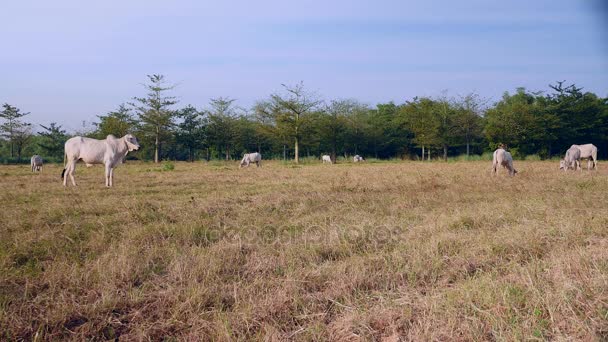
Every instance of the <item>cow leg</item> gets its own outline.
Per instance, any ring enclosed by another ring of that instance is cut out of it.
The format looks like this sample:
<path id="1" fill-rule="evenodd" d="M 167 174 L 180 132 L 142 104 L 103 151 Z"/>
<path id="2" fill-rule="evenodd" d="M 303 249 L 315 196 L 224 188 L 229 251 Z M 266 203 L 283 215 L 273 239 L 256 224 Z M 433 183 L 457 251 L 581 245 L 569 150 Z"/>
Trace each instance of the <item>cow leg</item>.
<path id="1" fill-rule="evenodd" d="M 105 168 L 105 183 L 106 187 L 110 187 L 111 186 L 110 183 L 111 171 L 111 167 L 110 167 L 106 165 Z"/>
<path id="2" fill-rule="evenodd" d="M 68 160 L 68 162 L 65 167 L 63 174 L 63 185 L 64 187 L 67 186 L 67 180 L 69 173 L 70 162 Z"/>
<path id="3" fill-rule="evenodd" d="M 114 186 L 113 185 L 113 168 L 111 168 L 110 171 L 110 187 Z"/>
<path id="4" fill-rule="evenodd" d="M 76 186 L 74 175 L 76 163 L 76 161 L 72 161 L 69 163 L 69 167 L 66 171 L 69 175 L 73 186 Z"/>
<path id="5" fill-rule="evenodd" d="M 258 161 L 256 161 L 256 167 L 260 167 L 260 162 Z"/>

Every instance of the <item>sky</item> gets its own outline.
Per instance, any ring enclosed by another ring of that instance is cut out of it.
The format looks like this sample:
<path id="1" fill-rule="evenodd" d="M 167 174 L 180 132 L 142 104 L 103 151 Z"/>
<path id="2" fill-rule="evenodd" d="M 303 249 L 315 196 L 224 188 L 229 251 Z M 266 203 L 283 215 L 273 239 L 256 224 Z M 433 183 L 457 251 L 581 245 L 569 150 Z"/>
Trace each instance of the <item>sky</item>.
<path id="1" fill-rule="evenodd" d="M 506 90 L 512 92 L 518 87 L 547 91 L 549 84 L 564 80 L 604 97 L 608 96 L 608 7 L 599 0 L 438 1 L 399 1 L 315 0 L 285 1 L 107 0 L 103 1 L 41 0 L 0 1 L 0 103 L 8 103 L 30 113 L 26 121 L 45 124 L 56 121 L 69 130 L 76 130 L 131 99 L 145 94 L 144 84 L 149 74 L 163 74 L 175 87 L 171 94 L 179 98 L 179 106 L 193 105 L 204 109 L 212 98 L 231 97 L 244 109 L 282 90 L 281 84 L 294 85 L 301 81 L 307 89 L 327 100 L 353 98 L 372 106 L 390 101 L 401 103 L 416 96 L 462 95 L 474 92 L 491 102 L 499 99 Z"/>

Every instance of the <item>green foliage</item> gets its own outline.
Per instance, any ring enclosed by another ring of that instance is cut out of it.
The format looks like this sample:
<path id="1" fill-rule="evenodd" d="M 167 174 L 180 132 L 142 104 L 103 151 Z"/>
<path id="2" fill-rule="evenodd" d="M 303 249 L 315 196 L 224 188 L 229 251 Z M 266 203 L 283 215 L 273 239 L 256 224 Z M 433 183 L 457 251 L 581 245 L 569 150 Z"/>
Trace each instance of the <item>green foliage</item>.
<path id="1" fill-rule="evenodd" d="M 105 115 L 99 115 L 100 122 L 95 124 L 97 126 L 96 135 L 99 139 L 104 139 L 109 135 L 113 135 L 117 137 L 121 137 L 129 133 L 134 133 L 136 126 L 136 122 L 131 112 L 131 109 L 122 104 L 118 108 L 118 109 Z"/>
<path id="2" fill-rule="evenodd" d="M 203 113 L 197 111 L 195 107 L 190 105 L 177 111 L 177 118 L 182 121 L 177 126 L 175 134 L 176 138 L 176 142 L 188 151 L 188 161 L 194 161 L 196 151 L 201 149 L 205 146 L 207 122 L 203 116 Z"/>
<path id="3" fill-rule="evenodd" d="M 68 137 L 65 130 L 63 130 L 61 126 L 56 123 L 52 122 L 49 126 L 39 125 L 44 129 L 42 132 L 38 132 L 40 139 L 38 145 L 43 152 L 43 157 L 49 157 L 57 159 L 62 159 L 64 152 L 64 144 Z"/>
<path id="4" fill-rule="evenodd" d="M 306 163 L 328 153 L 335 160 L 350 159 L 357 154 L 367 158 L 420 160 L 424 151 L 424 159 L 456 160 L 491 160 L 491 152 L 503 143 L 516 159 L 551 159 L 561 156 L 570 145 L 592 143 L 598 147 L 600 158 L 608 157 L 608 100 L 574 86 L 558 82 L 546 93 L 519 88 L 513 93 L 505 92 L 500 100 L 489 106 L 476 93 L 458 97 L 417 97 L 400 104 L 389 102 L 370 107 L 353 99 L 323 100 L 299 83 L 256 103 L 250 112 L 237 106 L 236 100 L 228 97 L 212 98 L 207 109 L 198 109 L 190 105 L 174 111 L 175 97 L 165 95 L 174 86 L 167 86 L 163 75 L 150 75 L 147 95 L 104 115 L 100 115 L 93 137 L 103 139 L 108 135 L 123 136 L 127 133 L 135 133 L 142 146 L 135 155 L 140 159 L 200 160 L 205 159 L 239 160 L 244 153 L 259 151 L 265 159 L 291 159 Z M 45 160 L 61 161 L 67 133 L 54 123 L 34 137 L 29 132 L 29 125 L 20 121 L 27 114 L 5 103 L 1 117 L 0 161 L 7 163 L 19 162 L 21 154 L 41 154 Z"/>

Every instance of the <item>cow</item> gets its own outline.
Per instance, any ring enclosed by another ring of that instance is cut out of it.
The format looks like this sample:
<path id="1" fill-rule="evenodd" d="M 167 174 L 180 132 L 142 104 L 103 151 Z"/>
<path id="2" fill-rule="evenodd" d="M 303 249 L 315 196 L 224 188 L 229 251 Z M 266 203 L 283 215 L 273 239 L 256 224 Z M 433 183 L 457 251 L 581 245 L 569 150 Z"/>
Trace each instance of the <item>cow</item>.
<path id="1" fill-rule="evenodd" d="M 573 168 L 576 172 L 579 168 L 582 172 L 582 168 L 580 164 L 581 155 L 581 151 L 576 145 L 572 145 L 566 152 L 564 159 L 560 160 L 560 169 L 563 169 L 565 173 L 568 169 Z"/>
<path id="2" fill-rule="evenodd" d="M 355 155 L 353 158 L 353 162 L 357 163 L 358 162 L 363 162 L 364 160 L 364 158 L 359 155 Z"/>
<path id="3" fill-rule="evenodd" d="M 244 154 L 244 156 L 240 163 L 240 167 L 244 166 L 248 167 L 250 163 L 256 163 L 257 167 L 261 167 L 261 163 L 262 157 L 260 153 L 255 152 L 253 153 Z"/>
<path id="4" fill-rule="evenodd" d="M 513 160 L 511 154 L 502 148 L 498 148 L 493 154 L 493 161 L 492 163 L 493 173 L 496 174 L 499 165 L 505 167 L 509 172 L 509 176 L 514 176 L 518 171 L 514 168 L 513 164 Z"/>
<path id="5" fill-rule="evenodd" d="M 43 160 L 39 155 L 35 155 L 31 157 L 31 168 L 32 172 L 41 171 L 42 171 L 43 164 Z"/>
<path id="6" fill-rule="evenodd" d="M 322 163 L 325 164 L 327 162 L 331 164 L 332 164 L 332 161 L 330 156 L 328 155 L 323 155 L 321 159 L 322 159 Z"/>
<path id="7" fill-rule="evenodd" d="M 597 169 L 597 152 L 598 150 L 596 146 L 592 144 L 585 144 L 583 145 L 573 145 L 570 147 L 577 147 L 580 151 L 580 159 L 587 159 L 587 170 L 591 170 L 591 164 L 593 165 L 592 169 Z"/>
<path id="8" fill-rule="evenodd" d="M 128 134 L 121 138 L 117 138 L 112 135 L 108 135 L 105 140 L 100 140 L 78 136 L 68 139 L 65 144 L 65 151 L 66 165 L 62 173 L 63 185 L 67 187 L 67 177 L 69 176 L 73 185 L 76 186 L 74 175 L 75 167 L 78 160 L 83 160 L 88 167 L 94 164 L 105 164 L 105 185 L 109 187 L 113 186 L 113 169 L 122 163 L 128 152 L 138 150 L 140 146 L 135 136 Z"/>

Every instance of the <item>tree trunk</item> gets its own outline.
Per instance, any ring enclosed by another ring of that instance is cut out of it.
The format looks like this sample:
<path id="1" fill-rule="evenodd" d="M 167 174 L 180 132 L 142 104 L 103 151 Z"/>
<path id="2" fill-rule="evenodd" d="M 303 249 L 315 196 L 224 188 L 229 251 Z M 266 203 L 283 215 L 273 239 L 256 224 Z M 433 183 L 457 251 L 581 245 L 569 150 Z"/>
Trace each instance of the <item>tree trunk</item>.
<path id="1" fill-rule="evenodd" d="M 225 156 L 225 160 L 227 161 L 230 160 L 230 147 L 228 146 L 226 146 Z"/>
<path id="2" fill-rule="evenodd" d="M 466 146 L 466 153 L 467 159 L 468 159 L 470 152 L 470 144 L 469 139 L 467 139 Z"/>
<path id="3" fill-rule="evenodd" d="M 283 159 L 285 162 L 286 158 L 286 146 L 284 143 L 283 148 Z"/>
<path id="4" fill-rule="evenodd" d="M 444 144 L 443 147 L 443 157 L 444 161 L 447 161 L 448 153 L 448 146 Z"/>
<path id="5" fill-rule="evenodd" d="M 430 146 L 427 150 L 427 156 L 428 156 L 427 160 L 430 161 L 431 161 L 431 151 Z"/>
<path id="6" fill-rule="evenodd" d="M 297 136 L 295 139 L 295 147 L 294 145 L 295 151 L 295 159 L 294 159 L 296 164 L 300 163 L 299 162 L 299 140 Z"/>
<path id="7" fill-rule="evenodd" d="M 423 144 L 422 147 L 422 156 L 421 160 L 424 161 L 425 157 L 425 148 Z"/>
<path id="8" fill-rule="evenodd" d="M 159 132 L 157 127 L 157 131 L 155 137 L 155 150 L 154 159 L 154 163 L 158 163 L 159 161 Z"/>

